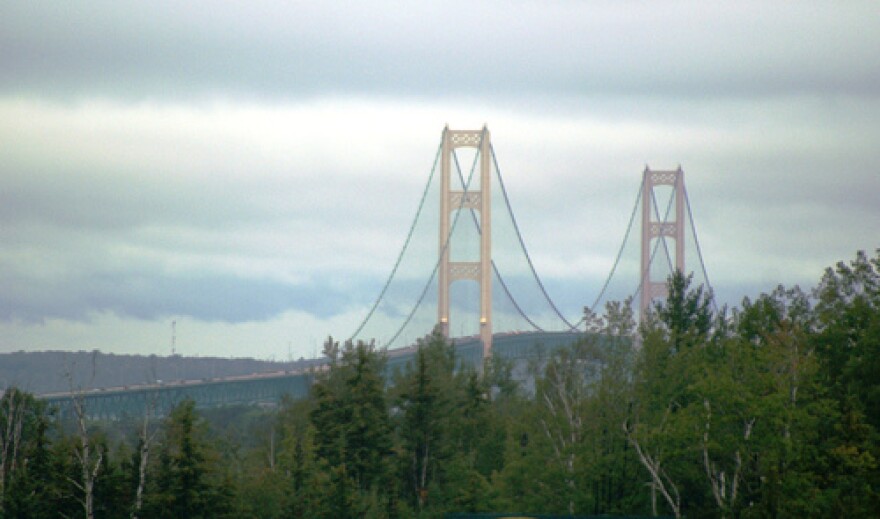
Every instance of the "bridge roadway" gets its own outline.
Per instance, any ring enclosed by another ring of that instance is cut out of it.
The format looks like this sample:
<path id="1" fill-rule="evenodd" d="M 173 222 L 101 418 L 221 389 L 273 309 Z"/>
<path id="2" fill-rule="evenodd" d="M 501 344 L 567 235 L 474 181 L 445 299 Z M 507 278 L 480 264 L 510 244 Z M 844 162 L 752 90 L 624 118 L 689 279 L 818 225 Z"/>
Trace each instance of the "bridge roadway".
<path id="1" fill-rule="evenodd" d="M 112 420 L 143 416 L 148 408 L 152 409 L 151 414 L 161 416 L 166 414 L 177 404 L 187 398 L 193 399 L 198 409 L 234 405 L 255 405 L 276 406 L 285 394 L 293 398 L 302 398 L 307 395 L 316 373 L 326 366 L 326 359 L 315 359 L 309 368 L 292 371 L 270 372 L 210 379 L 169 381 L 146 385 L 92 389 L 83 393 L 84 407 L 89 418 L 99 420 Z M 521 366 L 530 359 L 570 345 L 584 335 L 576 332 L 525 332 L 520 333 L 496 334 L 493 338 L 493 354 L 501 358 L 514 361 Z M 467 366 L 478 367 L 482 360 L 482 345 L 478 336 L 455 339 L 456 354 Z M 403 369 L 414 357 L 416 346 L 386 351 L 386 376 Z M 71 414 L 73 393 L 54 393 L 37 396 L 56 408 L 63 418 Z"/>

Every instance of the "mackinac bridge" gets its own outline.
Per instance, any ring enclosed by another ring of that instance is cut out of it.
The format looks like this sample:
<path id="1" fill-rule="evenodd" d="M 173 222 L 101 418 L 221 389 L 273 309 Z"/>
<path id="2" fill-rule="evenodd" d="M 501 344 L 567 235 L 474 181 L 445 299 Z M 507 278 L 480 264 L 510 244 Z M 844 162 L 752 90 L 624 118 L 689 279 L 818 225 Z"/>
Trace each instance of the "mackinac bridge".
<path id="1" fill-rule="evenodd" d="M 390 272 L 365 315 L 347 339 L 372 343 L 386 354 L 386 374 L 405 367 L 413 358 L 419 341 L 437 329 L 453 343 L 460 364 L 479 369 L 494 355 L 520 366 L 534 358 L 568 346 L 585 337 L 589 316 L 600 312 L 608 301 L 630 301 L 635 315 L 642 320 L 655 300 L 666 297 L 666 280 L 675 270 L 694 275 L 694 281 L 711 288 L 700 248 L 681 167 L 654 170 L 646 166 L 639 177 L 634 174 L 635 199 L 621 243 L 603 285 L 583 288 L 584 295 L 594 294 L 575 315 L 564 315 L 539 276 L 518 224 L 511 200 L 516 194 L 507 192 L 488 129 L 455 130 L 445 127 L 415 213 Z M 187 380 L 164 380 L 136 386 L 93 388 L 38 396 L 64 413 L 71 413 L 73 399 L 79 399 L 89 418 L 112 419 L 164 414 L 183 399 L 192 399 L 199 408 L 233 405 L 276 405 L 284 397 L 301 398 L 307 395 L 313 380 L 328 364 L 326 357 L 302 361 L 296 369 L 238 376 Z"/>

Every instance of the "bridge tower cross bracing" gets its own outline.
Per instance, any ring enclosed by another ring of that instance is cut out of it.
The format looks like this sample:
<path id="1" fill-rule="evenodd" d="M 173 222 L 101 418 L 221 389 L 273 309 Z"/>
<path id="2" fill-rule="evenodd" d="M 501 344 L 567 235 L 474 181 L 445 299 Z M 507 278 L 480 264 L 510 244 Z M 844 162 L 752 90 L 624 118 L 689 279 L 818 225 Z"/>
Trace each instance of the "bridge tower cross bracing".
<path id="1" fill-rule="evenodd" d="M 447 125 L 443 132 L 441 156 L 441 189 L 439 239 L 438 298 L 438 323 L 444 336 L 449 337 L 450 295 L 450 285 L 457 280 L 474 280 L 480 283 L 480 336 L 483 348 L 483 360 L 492 356 L 492 270 L 491 247 L 491 159 L 490 134 L 485 125 L 482 130 L 450 130 Z M 450 261 L 452 212 L 461 210 L 470 210 L 479 213 L 480 241 L 480 257 L 478 261 Z M 451 190 L 452 159 L 455 148 L 472 147 L 478 150 L 480 162 L 480 189 Z"/>
<path id="2" fill-rule="evenodd" d="M 651 276 L 651 268 L 653 252 L 655 248 L 652 244 L 654 239 L 663 240 L 670 237 L 675 243 L 674 266 L 676 270 L 684 272 L 685 263 L 684 246 L 685 197 L 684 192 L 684 173 L 680 166 L 675 170 L 651 170 L 646 166 L 643 176 L 642 198 L 641 256 L 640 320 L 644 320 L 654 299 L 668 296 L 666 281 L 654 281 Z M 669 220 L 669 215 L 664 216 L 659 212 L 665 208 L 655 208 L 654 187 L 668 185 L 672 187 L 675 206 L 673 220 Z M 654 220 L 655 214 L 661 214 L 662 220 Z"/>

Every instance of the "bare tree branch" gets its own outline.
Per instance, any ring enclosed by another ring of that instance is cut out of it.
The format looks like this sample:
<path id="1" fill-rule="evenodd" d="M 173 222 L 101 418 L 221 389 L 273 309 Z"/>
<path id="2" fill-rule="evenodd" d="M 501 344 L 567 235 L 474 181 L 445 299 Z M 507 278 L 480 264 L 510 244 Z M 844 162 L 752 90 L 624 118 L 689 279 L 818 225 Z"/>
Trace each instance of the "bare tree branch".
<path id="1" fill-rule="evenodd" d="M 74 379 L 70 365 L 67 372 L 72 404 L 77 424 L 80 443 L 74 451 L 75 456 L 80 463 L 82 482 L 75 485 L 83 494 L 83 498 L 80 500 L 84 508 L 86 519 L 94 519 L 94 485 L 99 473 L 103 459 L 103 453 L 97 449 L 93 450 L 88 432 L 86 411 L 84 402 L 86 390 L 81 387 L 75 388 Z M 96 372 L 97 351 L 92 354 L 92 367 L 89 388 L 93 384 Z"/>
<path id="2" fill-rule="evenodd" d="M 642 464 L 648 471 L 652 479 L 652 488 L 661 492 L 673 512 L 676 518 L 681 518 L 680 503 L 680 497 L 677 487 L 662 467 L 659 455 L 652 456 L 644 450 L 640 442 L 633 433 L 633 429 L 627 420 L 623 424 L 623 430 L 626 437 L 635 450 L 639 459 Z"/>

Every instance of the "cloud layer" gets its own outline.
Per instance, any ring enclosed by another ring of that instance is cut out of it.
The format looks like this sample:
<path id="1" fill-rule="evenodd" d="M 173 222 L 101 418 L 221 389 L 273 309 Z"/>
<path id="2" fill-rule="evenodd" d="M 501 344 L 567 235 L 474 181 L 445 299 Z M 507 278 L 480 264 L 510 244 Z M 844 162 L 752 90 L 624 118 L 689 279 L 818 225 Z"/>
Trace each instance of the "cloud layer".
<path id="1" fill-rule="evenodd" d="M 6 7 L 2 30 L 4 85 L 8 90 L 48 92 L 62 96 L 119 95 L 137 97 L 190 96 L 208 92 L 237 96 L 412 95 L 433 97 L 459 93 L 482 96 L 519 94 L 562 95 L 604 94 L 697 96 L 807 93 L 873 95 L 880 80 L 875 6 L 870 1 L 850 2 L 844 7 L 823 2 L 773 3 L 754 1 L 708 4 L 696 1 L 674 2 L 429 2 L 416 5 L 396 1 L 344 2 L 328 6 L 306 2 L 256 2 L 240 5 L 233 2 L 157 2 L 136 7 L 110 1 L 61 6 L 21 1 Z"/>
<path id="2" fill-rule="evenodd" d="M 878 245 L 880 162 L 880 27 L 873 3 L 660 2 L 317 3 L 151 3 L 149 7 L 100 1 L 60 6 L 15 1 L 0 8 L 0 252 L 0 315 L 3 350 L 92 347 L 149 351 L 149 341 L 130 337 L 178 318 L 205 337 L 181 345 L 188 352 L 280 356 L 289 341 L 308 350 L 317 336 L 350 334 L 377 294 L 400 249 L 432 165 L 443 124 L 465 129 L 489 126 L 511 201 L 538 270 L 570 316 L 591 303 L 618 250 L 645 165 L 663 169 L 682 165 L 710 277 L 724 303 L 780 283 L 813 285 L 827 265 Z M 246 339 L 270 340 L 262 350 Z"/>

